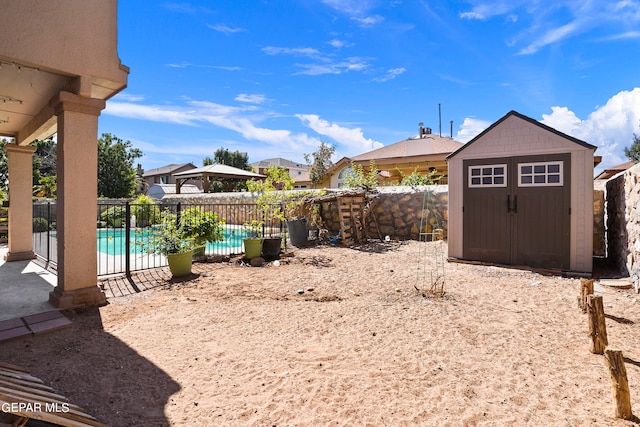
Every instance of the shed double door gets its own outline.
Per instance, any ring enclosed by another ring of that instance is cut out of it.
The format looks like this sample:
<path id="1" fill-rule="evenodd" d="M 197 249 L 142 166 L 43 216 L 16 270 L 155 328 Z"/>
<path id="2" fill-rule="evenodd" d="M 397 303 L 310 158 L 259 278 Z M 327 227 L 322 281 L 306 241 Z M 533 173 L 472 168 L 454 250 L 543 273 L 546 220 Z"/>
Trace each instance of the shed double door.
<path id="1" fill-rule="evenodd" d="M 570 261 L 570 187 L 570 154 L 551 155 L 464 160 L 463 220 L 463 255 L 465 259 L 512 265 L 523 265 L 541 268 L 568 269 Z"/>

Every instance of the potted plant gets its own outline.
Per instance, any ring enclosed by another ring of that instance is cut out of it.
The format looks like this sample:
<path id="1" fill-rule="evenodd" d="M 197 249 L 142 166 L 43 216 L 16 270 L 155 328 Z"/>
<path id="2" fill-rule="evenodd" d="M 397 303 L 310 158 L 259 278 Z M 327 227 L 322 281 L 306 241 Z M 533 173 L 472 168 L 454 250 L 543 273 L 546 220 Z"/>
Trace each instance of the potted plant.
<path id="1" fill-rule="evenodd" d="M 272 230 L 276 221 L 280 224 L 286 223 L 287 228 L 292 244 L 296 245 L 307 242 L 306 219 L 292 219 L 294 209 L 297 204 L 295 199 L 285 192 L 294 188 L 294 181 L 285 168 L 273 165 L 266 170 L 267 178 L 263 181 L 258 181 L 254 180 L 247 182 L 248 188 L 251 192 L 259 193 L 256 203 L 261 207 L 264 220 L 269 225 L 268 229 Z M 273 244 L 265 240 L 265 246 L 269 248 L 274 248 L 276 252 L 264 254 L 269 257 L 278 256 L 281 244 L 281 237 L 270 237 L 276 241 Z M 301 221 L 304 226 L 304 231 L 302 238 L 296 229 L 296 234 L 291 233 L 292 229 L 291 227 Z"/>
<path id="2" fill-rule="evenodd" d="M 160 214 L 160 222 L 157 227 L 153 227 L 150 231 L 138 230 L 137 233 L 143 233 L 142 238 L 137 242 L 147 253 L 166 256 L 172 276 L 174 277 L 181 277 L 191 274 L 192 260 L 195 245 L 194 238 L 189 235 L 186 230 L 182 221 L 178 221 L 177 216 L 166 210 Z"/>
<path id="3" fill-rule="evenodd" d="M 250 259 L 258 257 L 262 254 L 263 244 L 264 240 L 262 236 L 263 221 L 253 220 L 243 223 L 243 227 L 248 237 L 243 238 L 243 242 L 245 250 L 245 254 L 246 258 Z"/>
<path id="4" fill-rule="evenodd" d="M 207 243 L 213 243 L 224 240 L 224 221 L 218 219 L 218 215 L 212 212 L 203 211 L 198 205 L 187 209 L 181 212 L 180 219 L 185 235 L 193 240 L 195 246 L 194 251 L 194 256 L 204 256 Z"/>

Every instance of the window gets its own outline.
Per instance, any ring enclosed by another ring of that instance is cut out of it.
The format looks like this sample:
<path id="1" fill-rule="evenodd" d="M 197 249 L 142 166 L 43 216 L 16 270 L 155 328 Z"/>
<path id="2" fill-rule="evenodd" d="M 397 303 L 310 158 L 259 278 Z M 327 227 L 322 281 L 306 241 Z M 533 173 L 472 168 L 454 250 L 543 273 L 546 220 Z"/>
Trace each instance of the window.
<path id="1" fill-rule="evenodd" d="M 343 188 L 344 186 L 344 181 L 348 176 L 352 176 L 355 174 L 353 170 L 350 166 L 348 166 L 344 168 L 339 172 L 337 179 L 338 188 Z"/>
<path id="2" fill-rule="evenodd" d="M 523 163 L 518 164 L 518 184 L 520 187 L 543 186 L 563 186 L 563 161 L 555 161 L 553 162 Z"/>
<path id="3" fill-rule="evenodd" d="M 468 172 L 468 184 L 469 188 L 503 187 L 507 186 L 507 164 L 497 164 L 495 165 L 488 165 L 470 166 Z"/>

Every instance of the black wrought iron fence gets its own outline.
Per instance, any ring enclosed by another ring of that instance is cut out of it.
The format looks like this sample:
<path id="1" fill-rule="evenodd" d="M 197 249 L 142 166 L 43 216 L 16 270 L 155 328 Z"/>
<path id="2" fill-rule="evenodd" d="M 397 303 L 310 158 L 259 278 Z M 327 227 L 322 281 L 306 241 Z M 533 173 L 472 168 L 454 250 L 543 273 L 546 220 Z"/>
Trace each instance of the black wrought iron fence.
<path id="1" fill-rule="evenodd" d="M 191 204 L 181 203 L 169 205 L 154 204 L 136 204 L 128 202 L 99 201 L 97 212 L 97 245 L 98 275 L 102 276 L 111 274 L 124 273 L 166 266 L 167 262 L 165 256 L 148 252 L 149 243 L 162 227 L 163 212 L 168 212 L 177 221 L 197 223 L 203 216 L 213 214 L 221 224 L 222 239 L 204 244 L 204 256 L 228 256 L 244 252 L 242 239 L 248 235 L 244 225 L 256 220 L 260 225 L 263 235 L 276 237 L 285 235 L 285 225 L 255 204 Z M 33 205 L 34 225 L 33 241 L 34 251 L 38 256 L 51 263 L 57 263 L 57 237 L 55 223 L 56 202 L 38 202 Z"/>
<path id="2" fill-rule="evenodd" d="M 33 218 L 33 231 L 32 240 L 34 253 L 48 263 L 57 264 L 56 225 L 56 219 L 57 205 L 55 201 L 48 201 L 46 202 L 38 201 L 33 204 L 32 214 Z"/>

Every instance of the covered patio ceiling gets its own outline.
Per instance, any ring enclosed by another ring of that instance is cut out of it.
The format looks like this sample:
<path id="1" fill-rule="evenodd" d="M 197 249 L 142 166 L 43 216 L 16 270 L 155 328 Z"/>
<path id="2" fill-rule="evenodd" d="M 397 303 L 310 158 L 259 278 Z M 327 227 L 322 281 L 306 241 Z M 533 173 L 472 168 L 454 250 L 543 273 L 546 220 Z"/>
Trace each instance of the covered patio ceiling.
<path id="1" fill-rule="evenodd" d="M 37 68 L 3 60 L 0 56 L 0 137 L 18 137 L 21 130 L 28 129 L 29 122 L 36 122 L 35 118 L 47 104 L 51 98 L 61 90 L 69 86 L 72 81 L 73 77 L 53 73 Z M 52 119 L 33 137 L 46 138 L 56 133 L 56 120 Z M 32 141 L 26 140 L 17 143 L 27 143 Z M 37 122 L 36 127 L 42 124 Z"/>

